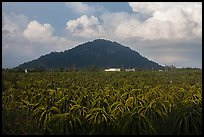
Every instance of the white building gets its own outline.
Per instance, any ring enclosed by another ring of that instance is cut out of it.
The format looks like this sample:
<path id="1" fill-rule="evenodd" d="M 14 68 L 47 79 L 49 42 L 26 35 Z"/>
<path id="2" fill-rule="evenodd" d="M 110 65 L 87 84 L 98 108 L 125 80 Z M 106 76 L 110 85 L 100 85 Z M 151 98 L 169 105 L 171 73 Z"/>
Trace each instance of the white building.
<path id="1" fill-rule="evenodd" d="M 110 69 L 105 69 L 105 71 L 121 71 L 121 69 L 119 68 L 108 68 Z"/>
<path id="2" fill-rule="evenodd" d="M 133 69 L 125 69 L 125 71 L 131 72 L 135 71 L 134 67 Z"/>

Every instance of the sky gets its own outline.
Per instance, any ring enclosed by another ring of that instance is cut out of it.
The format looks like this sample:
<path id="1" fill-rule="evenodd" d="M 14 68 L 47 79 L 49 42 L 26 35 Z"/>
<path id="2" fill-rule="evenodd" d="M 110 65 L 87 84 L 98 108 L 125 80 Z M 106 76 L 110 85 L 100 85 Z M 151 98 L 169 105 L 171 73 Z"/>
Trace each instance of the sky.
<path id="1" fill-rule="evenodd" d="M 52 52 L 59 52 L 67 50 L 86 42 L 96 39 L 105 39 L 118 42 L 138 52 L 143 56 L 162 65 L 173 65 L 178 68 L 187 67 L 191 67 L 202 68 L 202 2 L 2 2 L 2 68 L 12 68 L 29 61 L 39 58 L 40 56 L 48 54 Z"/>

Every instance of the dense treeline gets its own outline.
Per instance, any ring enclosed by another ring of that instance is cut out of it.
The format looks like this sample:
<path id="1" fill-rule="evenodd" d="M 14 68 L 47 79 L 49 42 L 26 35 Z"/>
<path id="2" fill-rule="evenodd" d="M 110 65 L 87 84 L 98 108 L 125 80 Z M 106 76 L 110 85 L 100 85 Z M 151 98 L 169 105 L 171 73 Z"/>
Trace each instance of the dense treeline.
<path id="1" fill-rule="evenodd" d="M 134 134 L 138 135 L 147 134 L 177 134 L 181 135 L 185 134 L 198 135 L 202 134 L 202 71 L 198 70 L 184 70 L 182 71 L 158 72 L 147 71 L 135 72 L 78 72 L 28 73 L 6 72 L 2 74 L 2 128 L 3 134 L 64 134 L 68 135 L 73 134 Z"/>

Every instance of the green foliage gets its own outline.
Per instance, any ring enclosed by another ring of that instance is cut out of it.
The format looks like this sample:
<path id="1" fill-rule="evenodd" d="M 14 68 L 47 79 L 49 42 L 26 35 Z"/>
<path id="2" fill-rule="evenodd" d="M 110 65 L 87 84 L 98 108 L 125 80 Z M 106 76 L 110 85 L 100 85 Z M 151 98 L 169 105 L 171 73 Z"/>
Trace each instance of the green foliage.
<path id="1" fill-rule="evenodd" d="M 30 73 L 8 72 L 4 73 L 3 77 L 2 108 L 2 130 L 3 134 L 19 135 L 23 134 L 28 135 L 42 134 L 55 135 L 66 135 L 111 134 L 119 135 L 123 134 L 128 135 L 150 135 L 154 134 L 159 135 L 202 135 L 202 80 L 201 75 L 202 71 L 192 70 L 181 70 L 183 71 L 159 72 L 146 71 L 136 72 L 96 72 L 63 72 L 41 73 Z"/>

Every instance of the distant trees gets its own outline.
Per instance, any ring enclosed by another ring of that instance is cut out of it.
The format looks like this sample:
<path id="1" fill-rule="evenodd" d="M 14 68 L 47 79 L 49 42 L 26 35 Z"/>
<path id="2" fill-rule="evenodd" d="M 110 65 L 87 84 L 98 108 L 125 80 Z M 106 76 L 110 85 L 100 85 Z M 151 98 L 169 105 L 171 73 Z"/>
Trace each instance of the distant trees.
<path id="1" fill-rule="evenodd" d="M 104 71 L 105 68 L 101 68 L 94 65 L 91 65 L 87 67 L 80 68 L 75 65 L 76 64 L 72 64 L 66 67 L 52 68 L 47 68 L 43 66 L 41 66 L 34 68 L 11 68 L 13 69 L 6 68 L 2 68 L 2 74 L 4 74 L 6 72 L 16 72 L 25 73 L 25 71 L 26 69 L 28 73 L 37 72 L 66 72 L 83 71 L 93 71 L 91 72 L 100 71 Z M 201 68 L 191 67 L 181 68 L 177 68 L 173 65 L 165 65 L 164 67 L 164 71 L 171 71 L 188 70 L 198 70 L 196 71 L 202 70 Z M 129 66 L 127 70 L 125 67 L 120 68 L 122 72 L 123 71 L 130 71 L 134 69 L 136 71 L 146 71 L 150 70 L 149 68 L 147 68 L 135 66 L 136 67 L 130 68 Z M 151 69 L 152 70 L 154 70 L 154 68 Z"/>
<path id="2" fill-rule="evenodd" d="M 176 67 L 172 65 L 165 65 L 165 71 L 171 71 L 176 69 Z"/>

